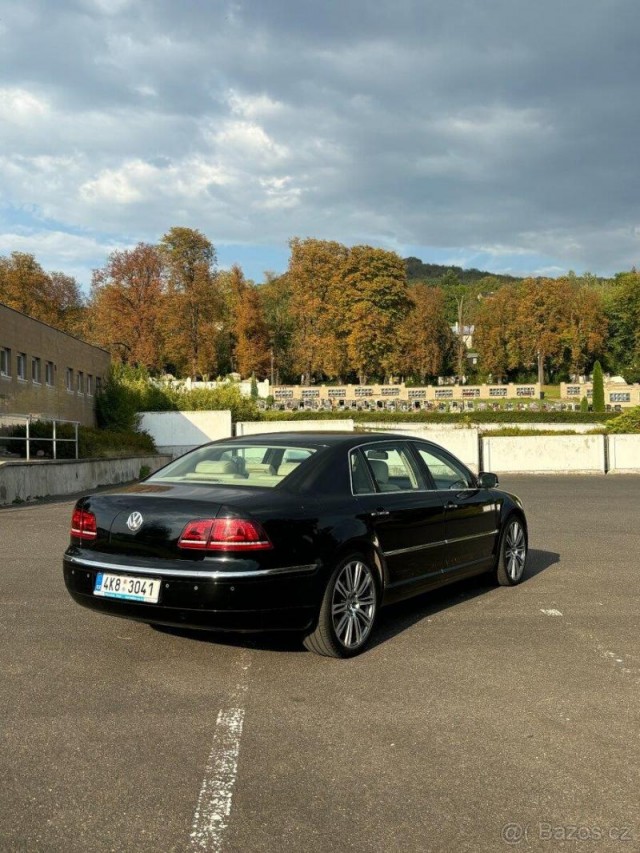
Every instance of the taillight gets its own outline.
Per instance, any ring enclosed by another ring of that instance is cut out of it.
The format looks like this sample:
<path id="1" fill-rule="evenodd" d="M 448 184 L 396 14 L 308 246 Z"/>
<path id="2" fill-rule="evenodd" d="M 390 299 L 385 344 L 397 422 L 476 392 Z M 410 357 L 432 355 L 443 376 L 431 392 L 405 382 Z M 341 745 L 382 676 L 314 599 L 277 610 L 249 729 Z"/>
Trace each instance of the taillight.
<path id="1" fill-rule="evenodd" d="M 91 540 L 97 538 L 97 527 L 96 516 L 92 513 L 82 509 L 77 508 L 73 511 L 71 527 L 71 535 L 84 540 Z"/>
<path id="2" fill-rule="evenodd" d="M 178 542 L 179 548 L 205 551 L 234 551 L 265 550 L 273 547 L 261 525 L 256 522 L 245 519 L 231 518 L 222 518 L 218 519 L 201 519 L 190 521 L 183 530 Z"/>

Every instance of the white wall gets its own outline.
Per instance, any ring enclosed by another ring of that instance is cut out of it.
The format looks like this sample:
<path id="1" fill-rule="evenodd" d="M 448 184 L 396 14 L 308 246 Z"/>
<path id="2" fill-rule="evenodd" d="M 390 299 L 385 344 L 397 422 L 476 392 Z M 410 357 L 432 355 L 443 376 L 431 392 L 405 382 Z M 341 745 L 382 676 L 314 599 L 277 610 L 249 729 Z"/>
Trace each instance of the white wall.
<path id="1" fill-rule="evenodd" d="M 528 473 L 548 472 L 559 473 L 605 473 L 605 436 L 600 435 L 554 436 L 486 437 L 482 439 L 483 470 L 499 473 L 517 472 Z"/>
<path id="2" fill-rule="evenodd" d="M 266 433 L 301 432 L 354 431 L 354 423 L 353 419 L 327 420 L 301 420 L 291 421 L 274 421 L 240 422 L 236 423 L 236 435 L 240 436 Z"/>
<path id="3" fill-rule="evenodd" d="M 392 424 L 388 425 L 378 424 L 367 424 L 368 431 L 398 434 L 428 440 L 440 445 L 452 453 L 469 467 L 475 473 L 479 473 L 480 457 L 479 432 L 476 428 L 468 429 L 461 428 L 446 430 L 424 429 L 418 424 Z"/>
<path id="4" fill-rule="evenodd" d="M 494 423 L 474 423 L 473 428 L 481 432 L 510 428 L 531 431 L 565 431 L 569 429 L 577 433 L 589 432 L 600 427 L 604 427 L 605 422 L 577 423 L 553 423 L 549 422 L 541 423 Z M 421 423 L 400 423 L 401 415 L 399 415 L 399 421 L 388 426 L 401 427 L 411 430 L 423 430 L 430 433 L 437 432 L 458 431 L 465 428 L 462 422 L 465 415 L 459 415 L 460 422 L 440 423 L 436 422 L 432 423 L 425 422 Z M 367 427 L 383 428 L 383 423 L 372 422 L 363 425 Z"/>
<path id="5" fill-rule="evenodd" d="M 226 410 L 220 411 L 210 411 L 150 412 L 142 413 L 141 428 L 152 436 L 159 451 L 176 457 L 207 442 L 230 437 L 232 433 L 231 412 Z"/>
<path id="6" fill-rule="evenodd" d="M 609 469 L 611 473 L 640 473 L 640 435 L 619 435 L 613 434 L 608 436 Z"/>
<path id="7" fill-rule="evenodd" d="M 152 473 L 170 461 L 170 456 L 153 455 L 89 460 L 77 460 L 15 461 L 0 463 L 0 504 L 11 504 L 14 500 L 25 501 L 44 497 L 59 496 L 93 490 L 100 486 L 131 482 L 139 478 L 142 466 L 147 466 Z"/>

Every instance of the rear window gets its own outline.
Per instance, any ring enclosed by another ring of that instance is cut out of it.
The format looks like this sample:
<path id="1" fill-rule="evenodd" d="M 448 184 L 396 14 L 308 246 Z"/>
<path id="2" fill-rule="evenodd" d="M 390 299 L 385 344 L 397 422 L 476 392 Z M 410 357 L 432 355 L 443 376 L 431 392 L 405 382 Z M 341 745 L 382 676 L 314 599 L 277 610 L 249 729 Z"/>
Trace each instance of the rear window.
<path id="1" fill-rule="evenodd" d="M 155 475 L 149 478 L 149 482 L 192 483 L 221 484 L 237 486 L 248 486 L 271 488 L 280 484 L 316 451 L 311 448 L 289 447 L 281 445 L 248 445 L 235 444 L 207 446 L 187 454 L 171 463 Z"/>

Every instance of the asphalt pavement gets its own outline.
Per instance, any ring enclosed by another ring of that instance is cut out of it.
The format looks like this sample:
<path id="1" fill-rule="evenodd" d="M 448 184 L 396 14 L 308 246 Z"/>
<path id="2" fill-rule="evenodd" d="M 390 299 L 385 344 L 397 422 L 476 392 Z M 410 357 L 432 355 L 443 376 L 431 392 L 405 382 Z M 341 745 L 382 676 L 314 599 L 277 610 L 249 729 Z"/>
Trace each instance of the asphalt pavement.
<path id="1" fill-rule="evenodd" d="M 90 612 L 73 603 L 64 587 L 60 558 L 67 543 L 72 501 L 52 502 L 0 509 L 0 851 L 95 853 L 106 851 L 306 851 L 539 851 L 640 851 L 640 477 L 504 477 L 501 484 L 523 498 L 530 523 L 530 559 L 526 580 L 517 588 L 499 588 L 480 580 L 467 581 L 384 611 L 370 651 L 350 661 L 327 660 L 304 651 L 293 637 L 247 637 L 168 632 Z"/>

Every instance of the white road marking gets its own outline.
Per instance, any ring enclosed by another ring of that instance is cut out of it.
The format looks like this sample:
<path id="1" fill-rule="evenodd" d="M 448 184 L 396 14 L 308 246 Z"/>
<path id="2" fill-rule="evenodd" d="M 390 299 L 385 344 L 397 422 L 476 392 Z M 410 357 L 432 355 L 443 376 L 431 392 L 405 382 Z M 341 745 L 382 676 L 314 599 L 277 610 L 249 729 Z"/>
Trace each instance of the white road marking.
<path id="1" fill-rule="evenodd" d="M 192 823 L 189 850 L 216 853 L 221 851 L 225 832 L 228 826 L 237 772 L 240 744 L 245 714 L 244 701 L 248 689 L 249 679 L 250 655 L 248 650 L 243 650 L 239 663 L 239 673 L 237 682 L 226 706 L 219 711 L 210 752 Z"/>
<path id="2" fill-rule="evenodd" d="M 557 609 L 553 608 L 549 608 L 551 609 L 541 609 L 541 612 L 546 615 L 551 616 L 563 616 L 562 612 Z"/>

